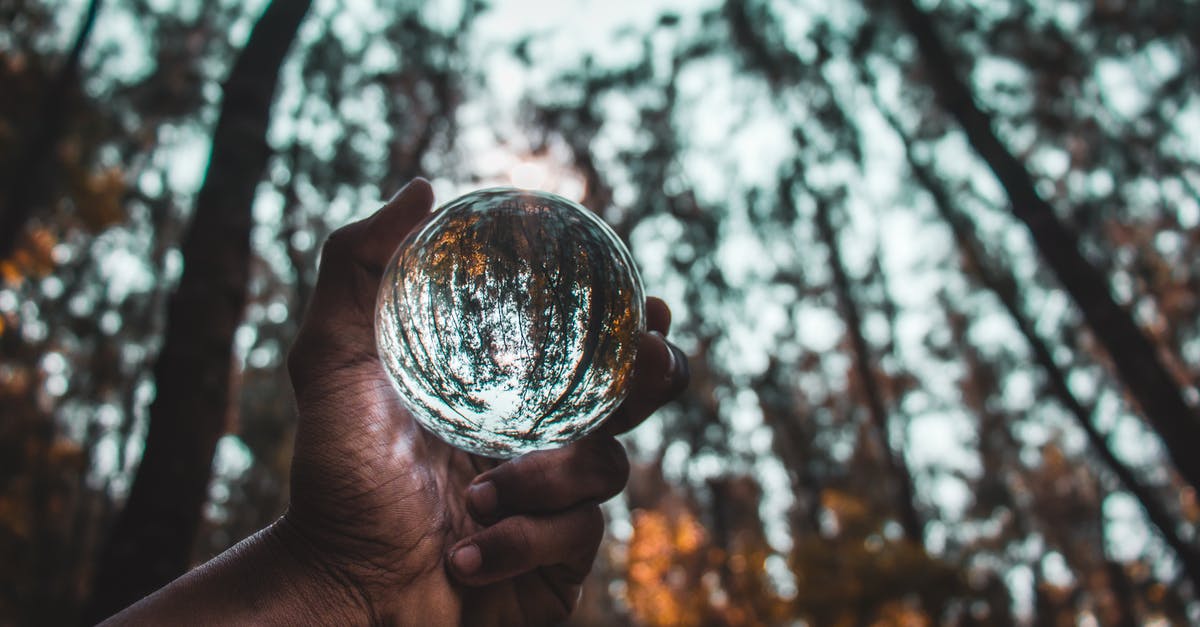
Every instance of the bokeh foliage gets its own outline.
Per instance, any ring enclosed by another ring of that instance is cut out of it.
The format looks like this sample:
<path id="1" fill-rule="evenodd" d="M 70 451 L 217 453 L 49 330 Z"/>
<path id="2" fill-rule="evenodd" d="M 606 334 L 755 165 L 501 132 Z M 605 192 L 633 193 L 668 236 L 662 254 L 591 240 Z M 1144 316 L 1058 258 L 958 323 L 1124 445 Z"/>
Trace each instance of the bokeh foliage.
<path id="1" fill-rule="evenodd" d="M 285 505 L 293 411 L 283 358 L 313 284 L 320 242 L 332 228 L 369 212 L 414 174 L 432 178 L 440 197 L 505 180 L 516 163 L 535 164 L 547 187 L 576 192 L 630 243 L 650 290 L 672 304 L 674 337 L 690 354 L 694 382 L 686 397 L 628 438 L 636 469 L 628 492 L 609 507 L 610 533 L 576 619 L 577 624 L 967 624 L 1200 622 L 1195 573 L 1187 567 L 1200 517 L 1195 487 L 1180 477 L 1100 340 L 1012 212 L 1009 197 L 937 94 L 946 75 L 961 76 L 996 133 L 1149 340 L 1193 414 L 1155 419 L 1193 421 L 1200 396 L 1200 143 L 1200 3 L 1139 0 L 918 3 L 948 43 L 953 63 L 930 64 L 892 3 L 781 1 L 569 3 L 554 9 L 513 0 L 415 3 L 315 1 L 282 68 L 267 141 L 272 152 L 254 204 L 248 303 L 232 347 L 234 399 L 223 417 L 211 483 L 193 559 L 202 561 L 275 518 Z M 0 624 L 61 624 L 78 618 L 105 535 L 127 495 L 143 449 L 168 296 L 187 261 L 179 249 L 191 221 L 226 78 L 266 2 L 104 1 L 73 79 L 65 83 L 57 135 L 39 166 L 30 214 L 0 277 Z M 0 0 L 0 202 L 13 197 L 20 161 L 28 157 L 89 3 Z"/>

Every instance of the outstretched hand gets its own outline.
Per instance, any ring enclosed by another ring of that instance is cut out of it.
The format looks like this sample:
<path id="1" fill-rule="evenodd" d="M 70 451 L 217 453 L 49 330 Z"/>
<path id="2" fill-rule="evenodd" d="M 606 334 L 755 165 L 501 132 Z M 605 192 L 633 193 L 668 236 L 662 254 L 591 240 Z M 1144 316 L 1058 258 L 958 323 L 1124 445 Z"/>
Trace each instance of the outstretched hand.
<path id="1" fill-rule="evenodd" d="M 300 415 L 293 465 L 291 506 L 279 526 L 294 549 L 337 581 L 371 621 L 429 624 L 542 624 L 562 619 L 574 609 L 582 580 L 589 572 L 603 533 L 603 519 L 598 504 L 623 490 L 630 469 L 624 450 L 614 436 L 632 428 L 684 389 L 688 379 L 684 354 L 664 340 L 671 318 L 665 303 L 652 297 L 647 303 L 649 330 L 640 343 L 629 398 L 597 432 L 565 448 L 530 453 L 501 464 L 454 449 L 419 426 L 400 402 L 376 354 L 374 331 L 376 292 L 386 264 L 405 235 L 429 213 L 433 200 L 430 184 L 418 178 L 373 216 L 335 231 L 324 246 L 316 291 L 288 361 Z"/>
<path id="2" fill-rule="evenodd" d="M 399 401 L 376 354 L 373 323 L 376 292 L 386 263 L 405 235 L 428 214 L 433 201 L 430 184 L 418 178 L 371 217 L 335 231 L 324 246 L 317 287 L 288 361 L 299 412 L 289 510 L 280 520 L 106 621 L 105 625 L 180 624 L 295 624 L 538 625 L 563 619 L 575 608 L 582 580 L 589 572 L 604 530 L 599 504 L 622 490 L 628 475 L 628 459 L 614 436 L 632 428 L 686 387 L 688 378 L 685 356 L 664 339 L 671 318 L 667 307 L 657 299 L 647 301 L 649 333 L 642 337 L 628 399 L 595 433 L 563 449 L 535 452 L 501 463 L 456 450 L 418 426 Z"/>

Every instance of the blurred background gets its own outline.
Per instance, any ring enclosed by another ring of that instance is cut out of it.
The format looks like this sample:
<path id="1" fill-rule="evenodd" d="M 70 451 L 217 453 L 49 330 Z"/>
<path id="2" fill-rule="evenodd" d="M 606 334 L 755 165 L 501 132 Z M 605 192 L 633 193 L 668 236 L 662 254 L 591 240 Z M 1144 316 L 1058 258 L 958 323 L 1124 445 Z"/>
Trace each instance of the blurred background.
<path id="1" fill-rule="evenodd" d="M 674 310 L 673 339 L 691 355 L 692 389 L 626 440 L 636 465 L 629 489 L 606 509 L 611 524 L 574 624 L 707 625 L 1158 625 L 1199 623 L 1200 307 L 1200 3 L 1193 0 L 886 0 L 386 1 L 0 0 L 0 625 L 61 625 L 104 616 L 269 523 L 285 508 L 294 414 L 284 357 L 314 282 L 321 242 L 332 229 L 371 212 L 415 174 L 431 178 L 441 202 L 477 187 L 509 183 L 566 194 L 601 214 L 631 246 L 648 286 Z"/>

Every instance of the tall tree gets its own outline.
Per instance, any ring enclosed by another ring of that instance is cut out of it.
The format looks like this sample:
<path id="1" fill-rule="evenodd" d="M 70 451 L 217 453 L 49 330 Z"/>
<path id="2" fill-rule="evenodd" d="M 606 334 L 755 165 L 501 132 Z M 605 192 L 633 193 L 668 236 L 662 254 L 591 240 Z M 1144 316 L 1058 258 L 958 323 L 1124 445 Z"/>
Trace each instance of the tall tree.
<path id="1" fill-rule="evenodd" d="M 90 37 L 102 4 L 102 0 L 91 0 L 82 18 L 71 48 L 56 76 L 42 98 L 41 116 L 27 137 L 22 158 L 15 160 L 11 184 L 4 202 L 0 207 L 0 260 L 9 257 L 14 250 L 29 218 L 45 196 L 44 191 L 52 174 L 56 156 L 56 147 L 63 129 L 73 88 L 77 85 L 81 59 Z"/>
<path id="2" fill-rule="evenodd" d="M 902 456 L 903 452 L 893 447 L 887 410 L 878 378 L 873 366 L 874 362 L 862 328 L 862 315 L 851 291 L 851 284 L 842 259 L 841 250 L 831 216 L 830 199 L 819 193 L 815 193 L 815 224 L 818 236 L 828 251 L 835 295 L 846 325 L 854 361 L 854 370 L 866 398 L 867 411 L 880 443 L 883 460 L 897 491 L 895 502 L 901 525 L 908 540 L 918 546 L 923 546 L 923 525 L 915 505 L 915 492 L 910 471 Z"/>
<path id="3" fill-rule="evenodd" d="M 985 257 L 983 245 L 975 236 L 969 220 L 955 209 L 947 192 L 929 169 L 916 158 L 912 140 L 903 133 L 894 117 L 885 114 L 892 126 L 904 140 L 907 158 L 914 177 L 928 192 L 939 215 L 949 227 L 956 242 L 981 284 L 996 297 L 1028 345 L 1038 366 L 1042 369 L 1051 394 L 1065 408 L 1086 436 L 1093 451 L 1124 489 L 1136 498 L 1164 540 L 1176 553 L 1188 578 L 1200 589 L 1200 552 L 1178 534 L 1178 522 L 1159 501 L 1149 486 L 1145 485 L 1130 468 L 1114 454 L 1107 439 L 1092 423 L 1089 411 L 1070 389 L 1067 374 L 1055 361 L 1050 347 L 1037 332 L 1034 323 L 1020 306 L 1017 285 L 1013 278 L 997 268 L 993 262 Z"/>
<path id="4" fill-rule="evenodd" d="M 90 621 L 104 618 L 186 571 L 208 488 L 215 445 L 224 430 L 229 403 L 233 337 L 243 315 L 250 262 L 251 207 L 270 154 L 266 134 L 279 71 L 311 2 L 307 0 L 277 0 L 269 5 L 255 25 L 226 82 L 220 115 L 214 132 L 208 169 L 196 200 L 193 221 L 181 247 L 185 266 L 179 285 L 170 299 L 164 343 L 155 367 L 156 397 L 150 408 L 150 421 L 143 458 L 123 513 L 118 517 L 95 573 L 93 595 L 87 617 Z"/>
<path id="5" fill-rule="evenodd" d="M 894 4 L 903 22 L 914 37 L 939 100 L 961 126 L 969 142 L 990 168 L 1006 192 L 1013 215 L 1027 227 L 1039 252 L 1077 306 L 1099 343 L 1105 347 L 1118 374 L 1150 423 L 1159 434 L 1172 460 L 1184 479 L 1195 488 L 1200 489 L 1200 457 L 1192 452 L 1193 443 L 1200 442 L 1200 419 L 1185 400 L 1181 389 L 1161 360 L 1154 346 L 1138 326 L 1129 312 L 1114 299 L 1105 276 L 1082 255 L 1078 236 L 1057 215 L 1054 209 L 1036 190 L 1033 178 L 1022 163 L 1003 143 L 993 129 L 992 120 L 976 103 L 971 91 L 955 69 L 955 60 L 931 18 L 911 0 L 902 0 Z"/>
<path id="6" fill-rule="evenodd" d="M 689 396 L 631 439 L 635 469 L 627 513 L 617 504 L 609 546 L 588 585 L 578 624 L 711 622 L 1042 624 L 1092 617 L 1106 624 L 1160 619 L 1184 625 L 1194 586 L 1180 585 L 1200 501 L 1157 457 L 1123 467 L 1144 489 L 1123 488 L 1101 445 L 1116 449 L 1118 433 L 1078 429 L 1116 401 L 1109 390 L 1085 394 L 1094 364 L 1067 364 L 1064 350 L 1094 341 L 1060 319 L 1058 285 L 1048 266 L 1029 281 L 1009 281 L 1032 261 L 1021 245 L 999 245 L 981 232 L 1026 236 L 1024 225 L 1008 221 L 969 170 L 963 184 L 959 125 L 939 107 L 891 6 L 867 0 L 832 6 L 753 0 L 724 0 L 713 6 L 674 5 L 654 19 L 607 29 L 578 11 L 562 15 L 565 28 L 525 25 L 507 4 L 472 2 L 434 10 L 408 2 L 363 12 L 316 4 L 282 75 L 271 117 L 273 152 L 261 183 L 241 329 L 255 340 L 232 366 L 225 426 L 249 452 L 251 463 L 213 466 L 192 559 L 217 551 L 278 515 L 284 505 L 292 421 L 282 356 L 311 286 L 319 242 L 329 229 L 403 182 L 422 164 L 439 175 L 438 191 L 499 180 L 516 159 L 547 166 L 548 179 L 585 180 L 586 202 L 628 239 L 652 292 L 668 298 L 675 313 L 672 335 L 689 348 L 695 372 Z M 176 277 L 194 185 L 175 158 L 210 132 L 221 106 L 209 91 L 234 63 L 245 39 L 226 36 L 247 10 L 236 3 L 203 3 L 198 12 L 134 1 L 105 3 L 81 80 L 68 93 L 67 116 L 22 242 L 0 266 L 0 556 L 0 610 L 0 623 L 73 623 L 115 501 L 127 491 L 141 444 L 171 285 L 152 284 L 121 294 L 130 261 L 146 267 L 150 277 Z M 933 15 L 978 103 L 1128 309 L 1178 381 L 1199 379 L 1188 359 L 1197 334 L 1195 161 L 1181 130 L 1192 115 L 1197 11 L 1161 3 L 1064 0 L 1049 10 L 1040 3 L 918 3 Z M 0 160 L 17 165 L 44 115 L 42 101 L 64 64 L 59 1 L 0 0 L 0 121 Z M 905 538 L 897 495 L 859 369 L 867 361 L 901 458 L 924 488 L 917 509 L 936 557 Z M 856 351 L 831 279 L 828 239 L 816 226 L 809 185 L 823 193 L 867 350 Z M 882 255 L 842 226 L 849 209 L 878 206 Z M 862 88 L 875 89 L 911 136 L 912 155 L 894 148 Z M 1047 350 L 1030 349 L 978 267 L 997 278 Z M 938 189 L 982 261 L 974 261 L 929 198 Z M 789 185 L 795 126 L 803 127 L 807 180 Z M 1143 519 L 1163 530 L 1163 542 L 1121 542 Z M 1179 574 L 1155 566 L 1169 543 L 1181 556 Z M 15 167 L 0 167 L 0 203 L 9 195 Z M 104 233 L 80 220 L 111 206 Z M 1149 503 L 1144 518 L 1109 491 Z M 505 29 L 464 25 L 473 10 Z M 103 19 L 133 22 L 116 41 Z M 1053 356 L 1063 384 L 1056 383 L 1037 353 Z M 914 154 L 930 181 L 904 164 Z M 22 436 L 52 420 L 45 437 Z M 152 72 L 129 74 L 139 57 Z M 599 37 L 573 38 L 579 26 Z"/>

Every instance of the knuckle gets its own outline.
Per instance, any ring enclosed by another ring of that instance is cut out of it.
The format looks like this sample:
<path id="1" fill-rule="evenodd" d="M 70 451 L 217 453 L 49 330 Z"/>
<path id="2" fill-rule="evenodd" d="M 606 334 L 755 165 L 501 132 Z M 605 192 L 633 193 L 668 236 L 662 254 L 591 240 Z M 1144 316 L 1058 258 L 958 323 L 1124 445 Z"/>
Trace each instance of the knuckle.
<path id="1" fill-rule="evenodd" d="M 354 225 L 347 225 L 330 232 L 322 246 L 321 257 L 323 261 L 345 256 L 349 250 L 349 242 L 351 238 L 351 227 Z"/>
<path id="2" fill-rule="evenodd" d="M 535 546 L 535 539 L 538 535 L 533 528 L 533 523 L 528 518 L 513 518 L 510 531 L 509 539 L 515 554 L 521 556 L 526 556 L 531 555 Z"/>
<path id="3" fill-rule="evenodd" d="M 586 538 L 589 547 L 589 552 L 593 552 L 599 545 L 603 538 L 605 526 L 604 517 L 602 511 L 598 505 L 592 505 L 583 509 L 580 515 L 580 528 L 584 538 Z"/>
<path id="4" fill-rule="evenodd" d="M 585 476 L 592 478 L 597 484 L 598 493 L 605 498 L 613 496 L 623 488 L 628 479 L 630 471 L 630 462 L 623 446 L 614 438 L 609 437 L 600 439 L 588 447 L 589 455 Z"/>

